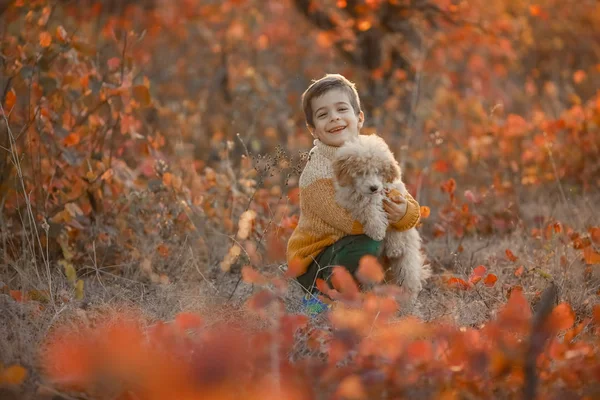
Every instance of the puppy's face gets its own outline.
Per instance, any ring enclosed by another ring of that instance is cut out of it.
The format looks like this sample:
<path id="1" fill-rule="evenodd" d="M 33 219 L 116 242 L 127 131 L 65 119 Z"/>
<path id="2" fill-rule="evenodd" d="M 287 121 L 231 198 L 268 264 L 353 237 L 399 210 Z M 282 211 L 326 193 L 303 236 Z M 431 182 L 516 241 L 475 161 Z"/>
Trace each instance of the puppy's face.
<path id="1" fill-rule="evenodd" d="M 378 163 L 371 159 L 367 160 L 356 156 L 350 156 L 346 157 L 341 157 L 334 161 L 333 165 L 334 173 L 339 185 L 343 187 L 353 186 L 356 191 L 366 196 L 383 196 L 384 186 L 385 183 L 395 179 L 397 171 L 386 163 Z"/>

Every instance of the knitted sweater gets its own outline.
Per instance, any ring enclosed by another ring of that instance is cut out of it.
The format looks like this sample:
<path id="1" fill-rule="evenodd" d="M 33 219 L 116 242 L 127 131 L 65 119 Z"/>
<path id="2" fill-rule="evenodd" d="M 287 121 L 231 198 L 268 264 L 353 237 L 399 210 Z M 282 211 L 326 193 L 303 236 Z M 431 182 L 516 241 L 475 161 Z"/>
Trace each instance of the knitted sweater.
<path id="1" fill-rule="evenodd" d="M 315 146 L 310 152 L 310 157 L 299 179 L 300 217 L 298 223 L 287 244 L 287 259 L 288 265 L 293 261 L 298 263 L 293 270 L 300 275 L 305 272 L 311 263 L 323 250 L 343 237 L 349 235 L 356 235 L 364 233 L 361 223 L 352 218 L 349 211 L 339 205 L 335 200 L 335 190 L 333 182 L 333 173 L 332 162 L 338 147 L 329 146 L 316 139 Z M 390 225 L 397 230 L 408 230 L 416 225 L 420 217 L 420 205 L 408 194 L 407 199 L 407 212 L 399 221 Z"/>

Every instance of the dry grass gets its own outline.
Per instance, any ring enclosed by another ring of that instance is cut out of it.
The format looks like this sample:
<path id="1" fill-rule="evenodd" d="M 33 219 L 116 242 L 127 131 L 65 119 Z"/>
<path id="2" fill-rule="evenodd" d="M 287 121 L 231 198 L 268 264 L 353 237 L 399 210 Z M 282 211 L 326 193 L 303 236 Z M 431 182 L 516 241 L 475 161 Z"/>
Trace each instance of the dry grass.
<path id="1" fill-rule="evenodd" d="M 520 284 L 534 307 L 540 292 L 553 281 L 559 289 L 559 301 L 570 302 L 579 319 L 590 315 L 593 305 L 599 302 L 597 293 L 600 288 L 600 275 L 596 269 L 591 275 L 586 275 L 581 253 L 559 235 L 549 240 L 535 238 L 531 234 L 531 228 L 541 227 L 541 221 L 558 220 L 582 232 L 586 227 L 600 225 L 599 216 L 590 205 L 598 203 L 598 197 L 575 198 L 568 204 L 550 203 L 548 197 L 519 205 L 522 217 L 510 235 L 487 237 L 469 237 L 463 240 L 443 238 L 426 241 L 426 251 L 434 267 L 435 275 L 420 295 L 418 304 L 412 312 L 425 320 L 448 319 L 461 326 L 477 326 L 494 317 L 498 306 L 506 301 L 508 288 Z M 121 275 L 100 271 L 92 265 L 86 269 L 84 299 L 76 300 L 71 286 L 60 269 L 55 267 L 52 279 L 55 301 L 42 303 L 43 309 L 38 309 L 37 302 L 15 302 L 7 293 L 7 288 L 21 288 L 26 291 L 47 289 L 47 282 L 38 279 L 30 257 L 25 254 L 19 260 L 0 266 L 0 281 L 5 285 L 0 297 L 0 362 L 5 365 L 19 363 L 32 372 L 22 390 L 16 393 L 0 392 L 6 398 L 13 394 L 24 398 L 36 392 L 41 378 L 36 371 L 37 346 L 54 325 L 76 321 L 93 321 L 95 317 L 107 312 L 132 308 L 140 311 L 150 320 L 171 320 L 178 312 L 191 311 L 204 315 L 207 324 L 222 322 L 245 322 L 245 326 L 264 327 L 264 323 L 244 310 L 244 302 L 261 288 L 239 281 L 239 270 L 228 273 L 221 272 L 217 264 L 199 266 L 188 243 L 181 245 L 181 253 L 174 261 L 165 263 L 164 271 L 173 278 L 169 284 L 154 284 L 144 277 L 135 266 L 128 266 Z M 483 265 L 499 279 L 493 289 L 482 286 L 470 291 L 459 291 L 447 288 L 442 278 L 451 275 L 466 278 L 476 265 Z M 297 283 L 291 282 L 284 301 L 288 312 L 301 312 L 302 291 Z M 304 344 L 307 336 L 303 335 L 299 339 L 292 358 L 320 356 L 307 350 Z M 328 323 L 324 317 L 313 321 L 313 327 L 321 329 Z M 509 261 L 504 253 L 509 248 L 519 259 L 515 262 Z M 263 270 L 276 274 L 281 274 L 276 265 L 268 265 Z M 522 264 L 526 271 L 521 277 L 515 276 L 515 269 Z M 460 244 L 464 251 L 456 251 Z"/>

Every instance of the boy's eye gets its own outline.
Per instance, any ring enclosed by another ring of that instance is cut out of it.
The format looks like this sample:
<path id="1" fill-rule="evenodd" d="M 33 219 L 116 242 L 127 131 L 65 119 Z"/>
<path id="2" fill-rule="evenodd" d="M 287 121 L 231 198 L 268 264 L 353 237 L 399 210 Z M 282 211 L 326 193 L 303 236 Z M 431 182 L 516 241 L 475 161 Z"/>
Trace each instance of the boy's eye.
<path id="1" fill-rule="evenodd" d="M 318 118 L 322 118 L 322 117 L 326 116 L 326 113 L 322 113 L 318 115 Z"/>
<path id="2" fill-rule="evenodd" d="M 345 111 L 348 109 L 345 107 L 341 107 L 343 108 L 339 108 L 338 111 Z"/>

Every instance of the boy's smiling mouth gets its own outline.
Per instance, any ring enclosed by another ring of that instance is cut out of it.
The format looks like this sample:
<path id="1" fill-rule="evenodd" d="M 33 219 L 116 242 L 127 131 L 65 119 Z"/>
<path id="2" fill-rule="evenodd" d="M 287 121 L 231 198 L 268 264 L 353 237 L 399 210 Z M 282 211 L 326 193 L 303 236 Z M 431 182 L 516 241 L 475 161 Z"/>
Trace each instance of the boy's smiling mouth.
<path id="1" fill-rule="evenodd" d="M 340 126 L 329 130 L 328 132 L 331 133 L 337 133 L 343 130 L 344 128 L 345 130 L 345 126 Z"/>

